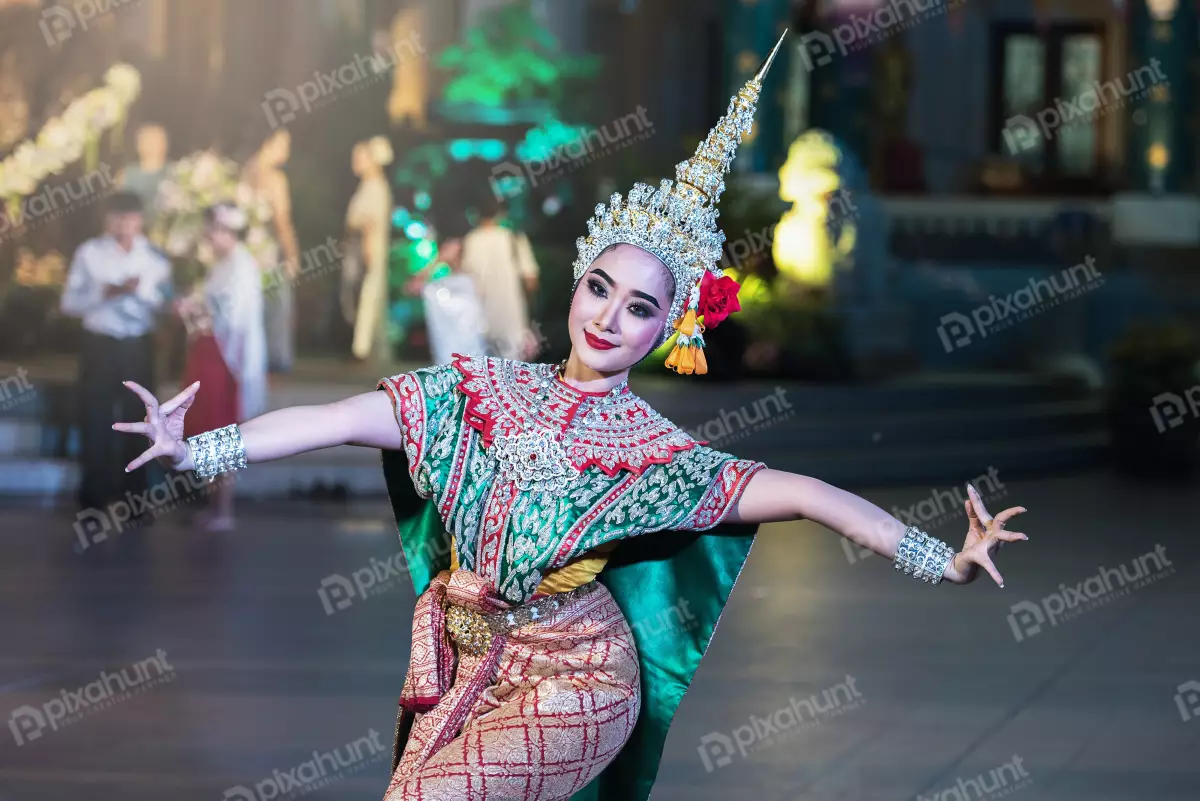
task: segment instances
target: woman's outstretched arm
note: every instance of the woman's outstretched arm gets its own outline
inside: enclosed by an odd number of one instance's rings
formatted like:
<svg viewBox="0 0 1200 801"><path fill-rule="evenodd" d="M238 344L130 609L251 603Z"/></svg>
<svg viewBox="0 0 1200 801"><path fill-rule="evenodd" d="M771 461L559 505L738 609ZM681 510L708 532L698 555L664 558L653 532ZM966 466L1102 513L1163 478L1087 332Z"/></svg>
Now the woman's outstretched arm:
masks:
<svg viewBox="0 0 1200 801"><path fill-rule="evenodd" d="M871 502L814 478L781 471L760 470L751 479L728 519L732 522L762 523L809 519L821 524L863 547L892 559L908 526ZM1011 507L991 517L976 490L968 484L968 497L965 503L969 524L966 542L947 567L944 578L955 583L967 583L974 580L981 566L1003 588L1003 580L990 558L1002 543L1029 539L1024 533L1005 531L1004 524L1012 517L1025 511L1024 507Z"/></svg>
<svg viewBox="0 0 1200 801"><path fill-rule="evenodd" d="M347 444L384 449L399 449L403 446L401 434L388 394L376 391L362 394L329 404L287 408L267 413L240 425L247 461L253 463L275 460L301 453ZM126 382L126 386L144 401L148 413L143 423L116 423L114 430L144 435L151 440L151 447L126 467L128 473L157 458L165 465L176 470L188 470L194 467L183 437L185 415L200 388L199 381L161 405L148 390L132 382Z"/></svg>

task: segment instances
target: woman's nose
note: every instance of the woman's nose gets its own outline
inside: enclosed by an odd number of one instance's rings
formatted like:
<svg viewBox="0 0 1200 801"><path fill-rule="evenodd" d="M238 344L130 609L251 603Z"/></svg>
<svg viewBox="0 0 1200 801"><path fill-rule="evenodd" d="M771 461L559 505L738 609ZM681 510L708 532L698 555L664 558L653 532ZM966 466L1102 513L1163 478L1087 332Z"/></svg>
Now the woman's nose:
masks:
<svg viewBox="0 0 1200 801"><path fill-rule="evenodd" d="M610 332L615 332L615 325L620 309L619 304L610 302L601 311L594 322L600 330Z"/></svg>

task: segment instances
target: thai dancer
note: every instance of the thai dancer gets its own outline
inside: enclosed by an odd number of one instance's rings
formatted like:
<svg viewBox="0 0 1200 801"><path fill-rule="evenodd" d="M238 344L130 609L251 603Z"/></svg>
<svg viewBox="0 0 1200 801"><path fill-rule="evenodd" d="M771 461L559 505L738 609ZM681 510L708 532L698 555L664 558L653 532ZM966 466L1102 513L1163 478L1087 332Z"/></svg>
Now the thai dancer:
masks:
<svg viewBox="0 0 1200 801"><path fill-rule="evenodd" d="M967 502L970 528L960 552L906 525L869 502L814 478L782 472L701 445L634 394L626 383L629 369L672 334L679 334L667 365L682 373L705 373L704 334L737 307L734 282L719 273L722 241L715 206L740 139L747 133L771 56L694 155L657 188L639 184L598 209L579 245L569 322L572 351L560 366L472 356L382 380L380 390L325 406L287 409L185 441L181 430L194 388L162 403L136 385L147 407L147 422L121 425L120 430L148 435L154 445L129 466L132 470L153 459L206 476L345 442L380 449L411 577L419 594L413 619L411 661L400 699L393 773L385 801L451 799L647 799L671 720L700 660L754 540L755 524L808 518L894 561L897 570L929 583L969 584L981 569L1003 583L991 559L1001 543L1027 539L1004 528L1020 507L991 516L974 490ZM696 624L666 636L649 636L639 624L685 603Z"/></svg>

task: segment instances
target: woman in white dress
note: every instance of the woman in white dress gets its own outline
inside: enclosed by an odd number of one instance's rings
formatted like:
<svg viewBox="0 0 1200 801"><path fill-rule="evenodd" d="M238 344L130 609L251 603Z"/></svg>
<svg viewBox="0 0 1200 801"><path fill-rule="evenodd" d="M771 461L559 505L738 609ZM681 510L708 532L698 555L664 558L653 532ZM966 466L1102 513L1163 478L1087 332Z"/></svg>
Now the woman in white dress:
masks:
<svg viewBox="0 0 1200 801"><path fill-rule="evenodd" d="M188 330L189 342L184 381L187 386L201 384L205 391L196 396L184 432L199 432L243 422L266 412L267 352L262 285L258 263L240 241L247 224L245 213L231 204L218 204L205 213L205 238L216 259L202 285L176 306ZM215 510L198 518L198 523L207 530L227 530L233 528L233 483L221 482L215 489Z"/></svg>
<svg viewBox="0 0 1200 801"><path fill-rule="evenodd" d="M463 241L462 270L473 279L484 312L490 355L519 359L532 358L537 347L537 339L531 326L526 297L537 290L539 269L527 237L501 225L505 216L504 205L498 201L491 201L479 225L468 234Z"/></svg>
<svg viewBox="0 0 1200 801"><path fill-rule="evenodd" d="M362 275L362 284L353 318L354 330L352 352L356 359L363 361L374 355L380 362L387 362L388 257L393 198L384 170L393 161L393 150L385 137L375 137L355 146L352 157L352 168L361 181L347 210L346 225L349 246L343 276L343 296Z"/></svg>

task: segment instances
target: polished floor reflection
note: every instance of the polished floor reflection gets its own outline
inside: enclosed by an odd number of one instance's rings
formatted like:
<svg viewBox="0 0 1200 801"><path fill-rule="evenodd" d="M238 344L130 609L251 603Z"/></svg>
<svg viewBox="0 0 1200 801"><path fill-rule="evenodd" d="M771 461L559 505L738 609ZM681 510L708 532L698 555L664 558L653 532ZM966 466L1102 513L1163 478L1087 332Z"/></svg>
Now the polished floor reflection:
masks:
<svg viewBox="0 0 1200 801"><path fill-rule="evenodd" d="M1007 586L930 587L896 576L879 557L864 557L811 523L772 526L761 535L705 661L673 727L654 801L947 799L1016 798L1026 801L1195 800L1200 794L1200 683L1198 487L1135 486L1102 473L1088 476L1002 485L991 505L1022 504L1031 510L1019 526L1032 540L1000 554ZM384 503L325 504L244 505L237 532L202 536L187 529L187 510L166 513L151 527L115 534L98 544L76 535L73 512L0 509L0 710L8 726L0 738L0 801L198 801L296 799L379 800L386 782L395 704L406 667L413 600ZM955 488L916 487L865 492L886 508L897 508L957 545L965 525L950 499ZM686 610L661 620L633 622L662 636L687 621Z"/></svg>

